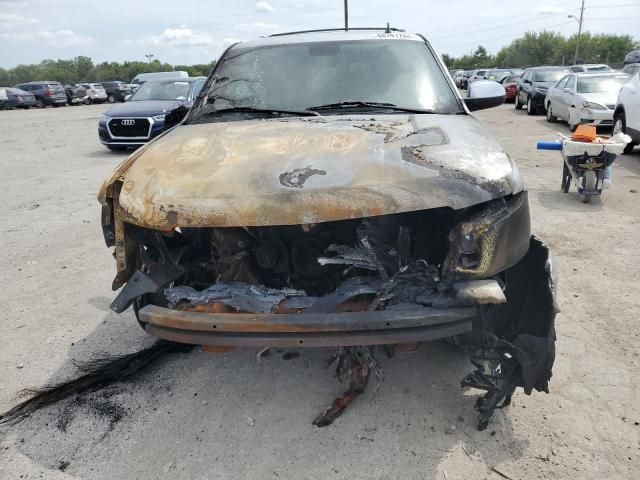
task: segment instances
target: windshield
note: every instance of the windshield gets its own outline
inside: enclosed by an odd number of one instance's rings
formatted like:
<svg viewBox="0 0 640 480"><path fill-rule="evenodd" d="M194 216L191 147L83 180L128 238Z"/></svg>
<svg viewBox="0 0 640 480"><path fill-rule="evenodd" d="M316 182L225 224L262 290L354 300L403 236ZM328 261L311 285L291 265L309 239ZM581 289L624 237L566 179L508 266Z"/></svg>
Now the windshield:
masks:
<svg viewBox="0 0 640 480"><path fill-rule="evenodd" d="M185 100L189 97L190 83L191 82L170 80L163 81L152 81L146 82L140 86L136 93L132 96L131 101L158 100Z"/></svg>
<svg viewBox="0 0 640 480"><path fill-rule="evenodd" d="M301 112L313 107L348 102L386 103L409 109L431 110L441 113L460 112L458 103L435 59L424 43L413 41L381 40L288 44L247 48L234 48L220 64L215 74L215 78L193 118L197 121L207 115L217 111L233 108L271 109L284 111ZM327 114L335 114L340 107L322 111Z"/></svg>
<svg viewBox="0 0 640 480"><path fill-rule="evenodd" d="M577 92L580 93L594 93L617 92L628 80L627 76L596 76L592 77L578 77Z"/></svg>
<svg viewBox="0 0 640 480"><path fill-rule="evenodd" d="M539 82L557 82L568 73L568 70L554 70L550 71L540 71L535 73L534 81Z"/></svg>

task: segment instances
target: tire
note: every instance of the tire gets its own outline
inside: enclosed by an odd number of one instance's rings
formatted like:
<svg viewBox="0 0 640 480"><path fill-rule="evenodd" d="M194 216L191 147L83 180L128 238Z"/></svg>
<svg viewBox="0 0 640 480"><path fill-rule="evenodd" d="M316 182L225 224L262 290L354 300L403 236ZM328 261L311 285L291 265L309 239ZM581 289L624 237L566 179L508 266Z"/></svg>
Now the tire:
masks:
<svg viewBox="0 0 640 480"><path fill-rule="evenodd" d="M514 106L516 110L521 110L523 105L520 103L519 99L519 95L517 92L516 95L514 102Z"/></svg>
<svg viewBox="0 0 640 480"><path fill-rule="evenodd" d="M626 133L626 118L624 113L620 111L614 118L614 125L612 131L613 136L618 133ZM625 154L631 154L636 144L632 142L626 145L623 152Z"/></svg>
<svg viewBox="0 0 640 480"><path fill-rule="evenodd" d="M530 96L527 100L527 114L532 116L537 114L537 112L536 108L533 104L531 97Z"/></svg>
<svg viewBox="0 0 640 480"><path fill-rule="evenodd" d="M44 108L44 104L43 104L42 100L38 99L36 99L36 103L35 104L36 108Z"/></svg>
<svg viewBox="0 0 640 480"><path fill-rule="evenodd" d="M596 171L585 171L582 178L582 185L583 189L590 190L594 190L596 186L597 180ZM590 203L593 195L582 194L582 203Z"/></svg>
<svg viewBox="0 0 640 480"><path fill-rule="evenodd" d="M116 101L116 99L114 95L109 95L107 99L108 102L111 103L115 103Z"/></svg>
<svg viewBox="0 0 640 480"><path fill-rule="evenodd" d="M558 119L557 117L553 115L550 103L547 106L546 112L546 116L547 122L551 123L555 123L559 120Z"/></svg>
<svg viewBox="0 0 640 480"><path fill-rule="evenodd" d="M575 132L575 131L577 128L579 124L569 124L569 128L571 132Z"/></svg>

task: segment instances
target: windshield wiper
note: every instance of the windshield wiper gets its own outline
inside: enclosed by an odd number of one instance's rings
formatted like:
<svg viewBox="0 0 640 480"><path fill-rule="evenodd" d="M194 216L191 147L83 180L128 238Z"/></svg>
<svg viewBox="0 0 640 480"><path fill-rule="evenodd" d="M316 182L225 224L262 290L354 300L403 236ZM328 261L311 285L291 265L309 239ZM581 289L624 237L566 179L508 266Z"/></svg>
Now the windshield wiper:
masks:
<svg viewBox="0 0 640 480"><path fill-rule="evenodd" d="M310 111L314 111L335 109L348 108L354 108L363 107L377 109L386 109L414 113L430 114L437 113L433 110L401 107L392 103L382 102L347 101L341 102L311 107L305 110Z"/></svg>
<svg viewBox="0 0 640 480"><path fill-rule="evenodd" d="M297 116L318 116L318 113L310 109L303 111L296 111L268 108L238 107L233 107L214 110L201 114L204 116L226 113L255 113L278 114L287 114Z"/></svg>

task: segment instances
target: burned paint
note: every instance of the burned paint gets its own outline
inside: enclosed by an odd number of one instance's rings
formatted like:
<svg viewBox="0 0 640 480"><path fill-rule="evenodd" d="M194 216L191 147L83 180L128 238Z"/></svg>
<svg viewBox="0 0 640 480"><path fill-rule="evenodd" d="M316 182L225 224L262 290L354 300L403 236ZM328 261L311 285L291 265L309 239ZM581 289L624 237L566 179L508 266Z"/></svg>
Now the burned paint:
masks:
<svg viewBox="0 0 640 480"><path fill-rule="evenodd" d="M510 160L472 117L442 115L383 116L373 118L355 116L347 121L340 117L324 117L323 122L290 120L255 120L179 126L156 141L151 142L125 162L104 185L99 196L104 205L113 194L115 182L127 183L127 188L121 190L118 202L124 213L123 220L138 225L165 230L177 227L286 225L306 224L421 210L446 206L459 209L523 190L522 183ZM411 145L418 145L430 162L406 161L402 149ZM317 172L305 178L309 165ZM452 176L446 172L460 172Z"/></svg>
<svg viewBox="0 0 640 480"><path fill-rule="evenodd" d="M326 175L327 173L325 170L315 169L310 166L300 169L296 169L282 173L279 177L280 184L286 187L298 188L302 188L307 180L314 175Z"/></svg>

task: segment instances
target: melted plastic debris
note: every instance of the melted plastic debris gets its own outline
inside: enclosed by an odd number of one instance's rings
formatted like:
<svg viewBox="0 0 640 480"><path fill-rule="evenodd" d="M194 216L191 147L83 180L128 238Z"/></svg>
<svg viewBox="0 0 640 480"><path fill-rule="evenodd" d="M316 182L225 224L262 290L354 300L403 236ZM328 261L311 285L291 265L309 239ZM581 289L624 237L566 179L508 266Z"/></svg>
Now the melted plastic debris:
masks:
<svg viewBox="0 0 640 480"><path fill-rule="evenodd" d="M183 302L194 304L203 304L213 302L220 302L239 311L244 311L256 313L270 313L287 298L306 297L305 291L286 288L280 290L238 282L219 282L200 292L189 286L179 286L165 289L164 293L169 303L173 305Z"/></svg>

